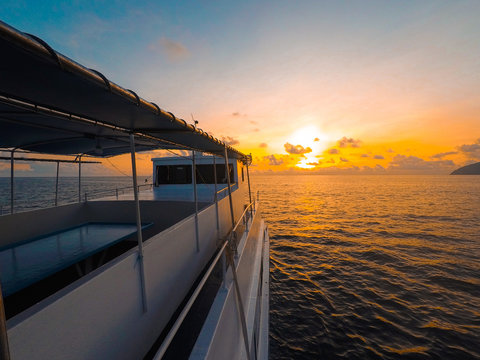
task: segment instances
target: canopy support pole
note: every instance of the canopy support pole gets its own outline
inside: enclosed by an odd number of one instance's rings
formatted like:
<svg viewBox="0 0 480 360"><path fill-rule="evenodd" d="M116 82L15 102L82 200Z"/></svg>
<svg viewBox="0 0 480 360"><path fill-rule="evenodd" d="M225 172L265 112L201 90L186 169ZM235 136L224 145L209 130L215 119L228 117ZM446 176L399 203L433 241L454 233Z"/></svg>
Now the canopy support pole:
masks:
<svg viewBox="0 0 480 360"><path fill-rule="evenodd" d="M11 151L11 168L10 185L11 189L10 190L11 194L10 195L11 199L10 200L10 213L13 214L14 212L14 155L15 149Z"/></svg>
<svg viewBox="0 0 480 360"><path fill-rule="evenodd" d="M55 194L55 206L59 205L58 204L58 189L59 171L59 162L57 161L56 173L56 177Z"/></svg>
<svg viewBox="0 0 480 360"><path fill-rule="evenodd" d="M248 340L248 335L247 331L245 314L242 300L239 287L238 282L236 271L236 267L234 257L237 258L237 250L236 248L237 244L230 243L230 249L225 250L227 251L226 255L231 267L232 271L236 295L237 295L237 310L238 310L242 328L242 332L246 351L247 359L250 360L250 356ZM232 231L235 227L235 224L233 208L233 203L231 191L231 182L227 148L225 145L224 153L226 170L227 174L228 191L229 197L232 226ZM232 255L232 249L235 254ZM233 249L231 245L235 245ZM233 232L231 235L234 236Z"/></svg>
<svg viewBox="0 0 480 360"><path fill-rule="evenodd" d="M216 157L217 156L213 155L214 180L214 196L216 215L216 221L217 239L220 240L220 228L219 220L218 197L218 191L217 176ZM222 267L222 287L227 290L227 280L226 276L227 268L226 258L226 254L227 253L223 252L221 261Z"/></svg>
<svg viewBox="0 0 480 360"><path fill-rule="evenodd" d="M195 151L192 151L192 155L193 175L193 188L194 192L195 214L195 230L196 248L196 252L199 252L199 238L198 217L198 199L197 188L197 184L196 177L197 179L196 166Z"/></svg>
<svg viewBox="0 0 480 360"><path fill-rule="evenodd" d="M0 287L0 358L2 359L9 360L10 358L9 346L8 341L8 336L6 322L5 312L2 292L1 288L1 284Z"/></svg>
<svg viewBox="0 0 480 360"><path fill-rule="evenodd" d="M81 202L81 156L83 155L80 155L76 158L78 158L78 165L79 163L78 170L78 202Z"/></svg>
<svg viewBox="0 0 480 360"><path fill-rule="evenodd" d="M248 186L249 194L249 200L250 204L252 204L251 188L250 181L249 172L248 159L246 163L247 175ZM253 220L253 207L251 206L250 209L251 217Z"/></svg>
<svg viewBox="0 0 480 360"><path fill-rule="evenodd" d="M225 163L225 167L227 176L228 190L231 217L232 225L232 230L235 226L235 221L234 216L233 203L231 189L230 169L229 168L228 155L227 148L225 145L224 151Z"/></svg>
<svg viewBox="0 0 480 360"><path fill-rule="evenodd" d="M143 313L147 312L147 301L146 294L145 279L143 253L143 247L142 230L140 210L138 191L137 180L136 164L135 153L135 145L134 136L131 132L130 136L131 158L132 168L133 190L136 209L136 222L137 226L138 246L138 257L140 272L141 289L142 293L142 297Z"/></svg>
<svg viewBox="0 0 480 360"><path fill-rule="evenodd" d="M214 178L214 197L216 212L216 222L217 236L219 236L219 222L218 203L218 197L217 190L218 192L217 179L216 159L216 157L214 154L213 158Z"/></svg>

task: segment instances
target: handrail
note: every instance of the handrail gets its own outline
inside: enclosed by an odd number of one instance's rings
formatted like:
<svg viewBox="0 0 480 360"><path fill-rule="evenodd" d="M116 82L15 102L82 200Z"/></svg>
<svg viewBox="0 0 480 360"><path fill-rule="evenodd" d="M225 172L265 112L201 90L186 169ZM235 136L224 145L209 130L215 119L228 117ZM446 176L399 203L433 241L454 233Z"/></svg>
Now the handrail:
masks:
<svg viewBox="0 0 480 360"><path fill-rule="evenodd" d="M157 352L154 357L154 360L158 360L162 358L165 353L178 330L199 294L211 273L216 265L227 245L228 241L226 240L223 244L221 248L218 252L214 260L211 264L207 271L202 278L200 282L194 292L185 306L167 335L158 351Z"/></svg>
<svg viewBox="0 0 480 360"><path fill-rule="evenodd" d="M219 190L215 193L218 194L227 190L228 190L228 185L222 189Z"/></svg>
<svg viewBox="0 0 480 360"><path fill-rule="evenodd" d="M117 192L121 189L123 194L123 190L132 190L132 186L127 186L125 187L110 189L102 190L91 192L89 193L85 192L85 197L87 194L91 194L87 196L89 197L89 199L91 195L106 194L107 193ZM142 184L138 185L138 189L140 189L142 187L152 187L153 185L153 183L148 183L146 184Z"/></svg>
<svg viewBox="0 0 480 360"><path fill-rule="evenodd" d="M244 211L237 222L233 228L230 233L232 233L236 230L239 225L241 220L243 220L243 218L248 209L252 206L252 209L255 202L256 201L252 201L247 207L245 207Z"/></svg>
<svg viewBox="0 0 480 360"><path fill-rule="evenodd" d="M42 208L51 206L56 201L53 199L38 199L34 200L26 199L15 199L15 202L17 209L13 212L18 213L28 211L37 208ZM90 199L96 198L100 195L105 194L113 194L112 196L116 195L118 199L119 191L123 194L128 191L133 191L132 186L125 186L127 187L116 188L101 190L90 192L83 192L85 202ZM7 205L0 203L0 216L11 213L9 209L7 210ZM66 200L61 203L66 204L78 202L75 199L77 193L72 193L72 195ZM145 187L152 187L154 183L147 183L138 185L138 189ZM18 206L25 208L19 211ZM29 205L27 206L21 206L23 205Z"/></svg>
<svg viewBox="0 0 480 360"><path fill-rule="evenodd" d="M153 360L160 360L164 355L191 308L210 275L213 270L226 249L227 245L231 243L232 234L235 232L240 223L244 218L246 213L249 208L254 206L255 201L252 201L245 209L238 221L228 234L220 249L204 275L178 317L163 341L160 347L153 358ZM235 272L235 269L231 270ZM248 226L246 230L248 231ZM248 355L248 348L247 353Z"/></svg>
<svg viewBox="0 0 480 360"><path fill-rule="evenodd" d="M219 201L219 197L221 198L223 198L223 197L218 196L222 193L228 191L228 185L223 188L219 190L215 193L214 192L214 197L213 201L216 202L217 202L218 199ZM231 188L236 185L236 183L232 183L234 184L231 184ZM226 196L227 195L223 196L226 197Z"/></svg>

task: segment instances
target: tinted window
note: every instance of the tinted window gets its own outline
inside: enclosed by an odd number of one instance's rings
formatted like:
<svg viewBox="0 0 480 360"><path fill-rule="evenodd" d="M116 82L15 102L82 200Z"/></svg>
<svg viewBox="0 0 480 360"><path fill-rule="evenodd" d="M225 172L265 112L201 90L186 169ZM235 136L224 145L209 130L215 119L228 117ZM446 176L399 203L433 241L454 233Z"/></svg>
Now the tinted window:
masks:
<svg viewBox="0 0 480 360"><path fill-rule="evenodd" d="M157 166L157 170L156 185L165 184L192 184L192 165L163 165L161 166Z"/></svg>
<svg viewBox="0 0 480 360"><path fill-rule="evenodd" d="M197 170L197 174L196 178L197 184L214 184L215 182L214 175L214 171L213 164L207 165L199 164L201 165L196 165ZM227 184L227 179L225 169L225 164L216 164L217 180L217 184ZM233 168L232 163L229 167L230 171L230 175L231 183L235 183Z"/></svg>

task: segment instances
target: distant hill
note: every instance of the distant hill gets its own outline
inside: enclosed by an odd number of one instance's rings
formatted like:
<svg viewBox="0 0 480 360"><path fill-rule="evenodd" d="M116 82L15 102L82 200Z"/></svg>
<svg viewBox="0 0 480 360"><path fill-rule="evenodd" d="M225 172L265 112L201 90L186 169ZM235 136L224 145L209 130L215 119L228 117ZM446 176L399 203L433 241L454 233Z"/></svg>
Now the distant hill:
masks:
<svg viewBox="0 0 480 360"><path fill-rule="evenodd" d="M480 162L476 162L478 163L471 164L460 168L453 171L450 175L480 175Z"/></svg>

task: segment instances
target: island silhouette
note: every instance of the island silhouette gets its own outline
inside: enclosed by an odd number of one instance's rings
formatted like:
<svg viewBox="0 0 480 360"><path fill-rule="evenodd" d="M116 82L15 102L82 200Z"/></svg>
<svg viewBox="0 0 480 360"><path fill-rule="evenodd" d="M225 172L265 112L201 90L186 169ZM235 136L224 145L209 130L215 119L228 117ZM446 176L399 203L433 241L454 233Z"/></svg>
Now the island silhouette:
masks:
<svg viewBox="0 0 480 360"><path fill-rule="evenodd" d="M480 175L480 162L478 162L476 163L464 166L453 171L450 175Z"/></svg>

